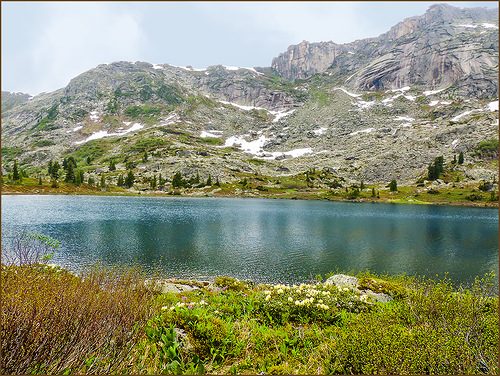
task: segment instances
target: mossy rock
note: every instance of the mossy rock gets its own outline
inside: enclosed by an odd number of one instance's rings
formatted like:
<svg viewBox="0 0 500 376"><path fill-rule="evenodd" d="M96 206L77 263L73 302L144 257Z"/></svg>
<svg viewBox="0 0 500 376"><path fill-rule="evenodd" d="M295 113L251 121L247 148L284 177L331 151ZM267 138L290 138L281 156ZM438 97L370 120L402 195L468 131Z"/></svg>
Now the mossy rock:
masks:
<svg viewBox="0 0 500 376"><path fill-rule="evenodd" d="M382 279L370 277L360 277L358 284L358 288L361 290L370 290L377 293L384 293L389 295L393 297L400 297L405 295L406 289L400 284L396 282L388 281Z"/></svg>

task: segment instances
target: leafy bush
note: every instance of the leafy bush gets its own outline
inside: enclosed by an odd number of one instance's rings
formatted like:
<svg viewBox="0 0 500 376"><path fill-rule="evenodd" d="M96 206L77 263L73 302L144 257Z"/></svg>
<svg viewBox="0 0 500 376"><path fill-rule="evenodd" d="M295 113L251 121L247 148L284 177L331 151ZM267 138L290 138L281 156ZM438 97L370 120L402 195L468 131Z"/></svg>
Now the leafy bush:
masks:
<svg viewBox="0 0 500 376"><path fill-rule="evenodd" d="M215 278L214 284L219 287L221 287L227 290L234 291L243 291L247 290L250 286L246 283L235 278L227 276L219 276Z"/></svg>
<svg viewBox="0 0 500 376"><path fill-rule="evenodd" d="M476 193L472 193L464 197L470 201L481 201L483 199L482 195Z"/></svg>

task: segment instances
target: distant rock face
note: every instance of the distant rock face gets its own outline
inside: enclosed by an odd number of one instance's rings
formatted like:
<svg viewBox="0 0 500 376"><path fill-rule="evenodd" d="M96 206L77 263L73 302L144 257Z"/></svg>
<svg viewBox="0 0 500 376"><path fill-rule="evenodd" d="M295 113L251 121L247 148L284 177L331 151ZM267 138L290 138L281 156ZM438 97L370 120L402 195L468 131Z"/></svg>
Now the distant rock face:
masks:
<svg viewBox="0 0 500 376"><path fill-rule="evenodd" d="M1 106L2 112L7 111L20 104L27 102L31 97L29 94L21 93L13 93L5 91L2 91L1 96Z"/></svg>
<svg viewBox="0 0 500 376"><path fill-rule="evenodd" d="M345 51L345 47L331 42L308 43L308 41L304 41L299 44L290 46L285 53L280 54L278 57L273 59L272 64L272 68L278 72L283 77L291 80L298 79L303 79L311 76L317 73L323 72L328 69L339 54Z"/></svg>
<svg viewBox="0 0 500 376"><path fill-rule="evenodd" d="M358 41L342 45L338 45L332 42L316 43L303 42L295 46L290 46L287 51L272 61L272 68L283 77L291 80L308 78L314 74L329 70L345 82L351 88L366 90L383 90L400 88L413 85L420 85L432 88L443 88L455 84L463 94L478 97L491 97L497 95L498 39L498 10L480 8L462 9L440 4L431 7L424 15L406 19L378 37Z"/></svg>

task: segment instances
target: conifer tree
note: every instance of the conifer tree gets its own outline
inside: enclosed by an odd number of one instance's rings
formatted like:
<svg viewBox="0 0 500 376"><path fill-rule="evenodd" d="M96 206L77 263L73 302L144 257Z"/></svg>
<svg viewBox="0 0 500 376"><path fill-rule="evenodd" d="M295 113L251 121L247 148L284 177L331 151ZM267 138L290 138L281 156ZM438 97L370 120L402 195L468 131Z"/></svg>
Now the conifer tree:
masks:
<svg viewBox="0 0 500 376"><path fill-rule="evenodd" d="M131 188L133 185L135 181L135 178L133 173L132 170L129 170L126 177L124 182L126 187L129 188Z"/></svg>
<svg viewBox="0 0 500 376"><path fill-rule="evenodd" d="M391 192L394 192L398 190L397 187L397 182L394 178L390 183L389 187Z"/></svg>
<svg viewBox="0 0 500 376"><path fill-rule="evenodd" d="M124 186L124 179L122 174L120 174L118 178L117 185L117 186L121 187Z"/></svg>
<svg viewBox="0 0 500 376"><path fill-rule="evenodd" d="M183 186L183 180L182 176L180 172L176 172L173 177L172 180L172 187L174 188L178 188Z"/></svg>
<svg viewBox="0 0 500 376"><path fill-rule="evenodd" d="M207 179L206 186L211 186L212 184L212 179L210 173Z"/></svg>
<svg viewBox="0 0 500 376"><path fill-rule="evenodd" d="M72 163L66 163L66 172L65 181L68 182L74 183L75 181L75 176L74 167Z"/></svg>
<svg viewBox="0 0 500 376"><path fill-rule="evenodd" d="M101 188L105 188L106 184L106 182L104 174L101 174L100 181L100 186Z"/></svg>
<svg viewBox="0 0 500 376"><path fill-rule="evenodd" d="M13 170L12 175L12 180L16 181L20 181L21 179L21 177L19 173L18 164L17 160L14 160Z"/></svg>
<svg viewBox="0 0 500 376"><path fill-rule="evenodd" d="M458 159L458 164L460 164L460 165L464 163L464 156L463 152L460 152Z"/></svg>

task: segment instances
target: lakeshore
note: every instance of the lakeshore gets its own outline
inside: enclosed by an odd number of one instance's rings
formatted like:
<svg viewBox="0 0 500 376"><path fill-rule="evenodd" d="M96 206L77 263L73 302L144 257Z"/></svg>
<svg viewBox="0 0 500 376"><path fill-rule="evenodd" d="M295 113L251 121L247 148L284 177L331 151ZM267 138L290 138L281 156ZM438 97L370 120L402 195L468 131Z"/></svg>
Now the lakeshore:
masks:
<svg viewBox="0 0 500 376"><path fill-rule="evenodd" d="M467 287L454 288L449 281L360 273L355 276L335 275L300 284L259 284L222 276L216 277L213 282L145 280L137 269L93 269L76 276L58 267L34 264L21 266L2 266L3 315L6 323L1 353L8 355L1 364L0 372L8 374L20 373L39 374L63 373L82 374L95 373L118 374L249 374L347 374L389 373L404 374L497 374L498 324L498 295L492 284L492 275L485 276ZM28 329L33 321L37 322L37 328Z"/></svg>
<svg viewBox="0 0 500 376"><path fill-rule="evenodd" d="M310 189L252 189L244 190L234 184L223 184L219 187L209 187L198 189L179 189L167 191L135 190L126 189L119 187L108 187L104 189L84 184L80 186L61 183L59 187L54 188L49 185L37 185L35 179L27 179L27 184L3 184L1 190L2 195L80 195L117 196L162 197L209 197L252 198L286 199L301 200L323 200L345 202L387 203L417 205L446 205L455 206L499 208L498 196L493 196L488 192L479 191L476 186L468 186L461 188L444 186L443 188L426 191L416 186L399 186L397 191L391 193L387 187L380 186L370 186L353 196L351 192L340 190ZM373 196L372 187L378 194Z"/></svg>

